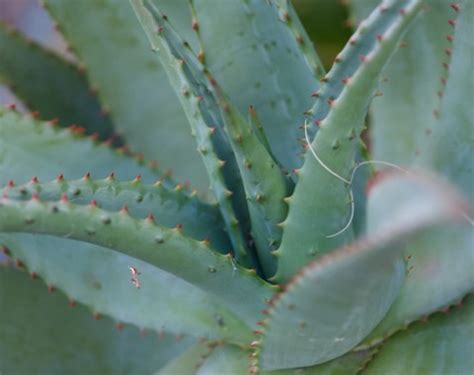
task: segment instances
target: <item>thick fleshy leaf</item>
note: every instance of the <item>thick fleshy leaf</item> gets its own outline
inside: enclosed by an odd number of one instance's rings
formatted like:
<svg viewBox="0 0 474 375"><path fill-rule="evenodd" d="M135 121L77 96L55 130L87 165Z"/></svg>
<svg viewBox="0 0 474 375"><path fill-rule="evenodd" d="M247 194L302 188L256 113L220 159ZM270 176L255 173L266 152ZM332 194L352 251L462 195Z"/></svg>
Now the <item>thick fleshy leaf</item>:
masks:
<svg viewBox="0 0 474 375"><path fill-rule="evenodd" d="M41 118L48 120L57 118L61 126L75 125L85 128L89 134L96 133L104 140L114 136L114 129L110 118L101 113L100 105L97 98L92 92L84 75L77 67L22 36L18 33L0 24L0 72L0 82L9 86L22 101L33 111L39 111Z"/></svg>
<svg viewBox="0 0 474 375"><path fill-rule="evenodd" d="M391 0L386 11L376 10L363 23L340 54L336 63L327 76L312 110L308 112L307 136L308 148L305 162L298 174L299 178L293 194L289 199L289 215L283 224L283 234L281 246L276 253L279 257L278 270L273 280L279 282L286 281L311 259L350 242L353 237L353 227L348 227L343 231L350 219L352 198L348 184L352 183L351 176L359 146L359 135L363 129L366 113L382 69L392 54L399 39L419 10L421 3L417 0L409 0L397 1ZM309 139L310 128L320 126L314 140Z"/></svg>
<svg viewBox="0 0 474 375"><path fill-rule="evenodd" d="M212 247L224 253L228 253L231 248L218 207L201 201L196 195L191 196L184 191L182 186L178 185L175 189L166 188L160 181L154 184L143 184L139 177L131 181L118 181L112 176L99 180L86 176L79 180L67 180L61 175L54 180L45 184L35 180L26 184L15 186L7 185L5 189L0 189L0 195L8 195L9 198L19 200L30 200L35 193L41 200L52 201L57 201L62 197L67 197L71 202L83 205L96 204L100 207L110 211L118 211L126 206L130 215L137 218L144 218L150 215L162 225L171 228L180 226L184 234L199 240L209 240ZM22 165L17 167L22 170Z"/></svg>
<svg viewBox="0 0 474 375"><path fill-rule="evenodd" d="M233 263L232 257L220 254L209 248L208 243L204 241L197 241L183 235L179 228L171 229L160 226L149 220L138 220L131 217L124 209L119 212L109 212L94 206L79 206L63 200L59 202L42 202L34 197L28 202L14 201L3 196L0 209L0 231L46 234L78 240L109 248L142 260L179 277L216 296L223 305L228 307L242 320L252 325L255 315L276 289L257 277L254 271L245 269Z"/></svg>
<svg viewBox="0 0 474 375"><path fill-rule="evenodd" d="M150 41L152 47L157 53L160 60L164 67L173 88L179 96L199 147L202 158L211 182L210 186L218 203L234 248L234 255L241 264L249 265L250 263L246 248L245 233L243 226L247 224L248 216L241 179L232 150L224 133L221 125L222 119L216 102L209 91L202 67L196 56L185 46L183 41L172 27L165 15L148 0L132 0L132 5Z"/></svg>
<svg viewBox="0 0 474 375"><path fill-rule="evenodd" d="M258 112L269 141L278 160L290 172L301 164L301 147L299 143L302 133L299 127L303 121L303 113L311 104L311 93L318 88L319 84L307 62L291 30L279 19L278 10L275 4L267 1L254 0L248 1L241 0L231 1L193 0L199 26L199 35L203 44L205 64L221 85L224 91L242 114L246 114L248 107L253 105Z"/></svg>
<svg viewBox="0 0 474 375"><path fill-rule="evenodd" d="M150 50L149 45L133 12L128 1L116 0L65 1L60 0L45 0L45 4L86 70L91 84L96 88L103 105L110 110L110 115L117 127L132 150L144 153L147 158L158 160L165 169L172 167L179 180L190 180L194 186L206 191L208 183L204 169L196 150L189 126L178 99L168 82L166 74ZM192 24L187 0L171 1L156 1L163 5L170 17L181 25Z"/></svg>
<svg viewBox="0 0 474 375"><path fill-rule="evenodd" d="M158 375L174 375L179 374L186 375L195 374L198 369L200 365L205 359L212 351L215 345L210 345L205 342L203 343L199 343L194 345L180 355L175 358L171 361L163 368L159 371Z"/></svg>
<svg viewBox="0 0 474 375"><path fill-rule="evenodd" d="M455 21L455 30L453 35L453 45L449 52L452 56L449 65L449 76L446 86L443 91L443 98L440 106L439 119L437 123L433 125L430 136L425 148L421 150L419 164L431 168L444 175L455 184L474 202L474 107L469 99L474 91L474 75L467 73L474 71L474 42L472 37L474 33L473 21L474 17L474 2L467 0L454 4L453 10L459 14Z"/></svg>
<svg viewBox="0 0 474 375"><path fill-rule="evenodd" d="M295 38L305 58L306 62L312 71L317 80L321 79L325 73L325 69L315 49L313 44L299 18L292 4L291 0L275 0L275 3L278 7L280 19L288 27Z"/></svg>
<svg viewBox="0 0 474 375"><path fill-rule="evenodd" d="M375 99L371 106L371 134L373 159L382 160L401 165L409 165L415 159L421 148L430 139L428 135L435 125L436 119L432 112L438 110L440 97L447 74L442 64L448 62L449 58L445 51L450 43L445 37L453 32L453 27L448 23L449 19L455 18L456 13L450 6L450 2L445 0L425 0L423 8L417 20L403 38L396 52L384 72L379 88L383 94ZM352 0L351 5L354 17L358 22L366 17L380 2L379 0ZM380 7L384 6L383 2Z"/></svg>
<svg viewBox="0 0 474 375"><path fill-rule="evenodd" d="M52 288L59 289L69 296L70 301L78 302L87 306L95 313L112 317L117 322L131 324L154 333L164 331L177 335L187 335L243 343L248 341L249 329L244 323L214 298L200 289L185 281L135 258L90 244L47 236L19 234L5 238L0 233L0 243L7 246L9 256L18 264L25 267L33 277L40 277ZM140 274L138 278L139 288L131 282L130 267L135 267Z"/></svg>
<svg viewBox="0 0 474 375"><path fill-rule="evenodd" d="M471 374L474 367L474 358L473 354L474 346L474 299L471 294L461 305L453 308L447 312L435 314L425 322L417 322L384 343L380 351L362 374L375 375L391 373L398 374L416 375L420 374L441 375L449 374L466 375Z"/></svg>
<svg viewBox="0 0 474 375"><path fill-rule="evenodd" d="M402 257L405 244L425 230L454 218L463 219L464 202L453 192L438 181L423 178L419 176L397 174L383 179L373 187L369 197L368 220L368 235L349 247L340 249L318 259L303 269L286 288L271 304L263 335L259 342L261 346L261 368L266 369L290 368L313 365L333 359L347 352L365 337L384 317L399 292L405 273Z"/></svg>
<svg viewBox="0 0 474 375"><path fill-rule="evenodd" d="M64 239L45 236L1 234L1 243L8 245L13 256L25 263L31 271L44 278L49 283L63 290L73 299L81 301L100 313L110 314L117 320L133 323L139 326L159 330L164 325L174 332L193 331L200 325L201 334L206 335L213 321L218 329L227 332L225 318L217 319L217 310L213 313L207 308L215 303L205 293L175 277L148 265L97 246ZM88 170L95 174L104 175L114 171L117 175L129 178L138 172L144 181L150 181L161 175L104 146L99 146L66 130L57 130L11 111L5 111L0 118L0 125L2 154L8 156L1 161L1 181L4 185L11 178L22 181L34 173L38 178L50 178L60 171L64 171L66 175L79 177ZM34 180L23 187L6 189L12 198L29 199L33 190L46 199L58 199L64 191L76 203L87 204L92 198L109 209L118 210L124 203L128 203L130 213L140 218L155 206L157 218L172 226L175 219L182 223L179 212L189 214L190 224L197 217L194 213L211 208L194 197L188 197L184 191L170 190L171 182L165 178L159 187L144 186L137 180L125 182L106 180L93 182L89 177L70 183L60 178L48 184L42 184ZM129 265L144 269L153 270L143 275L143 282L157 285L156 289L148 289L155 296L137 292L130 282ZM172 284L183 293L182 300L192 301L197 298L195 309L203 301L201 312L191 319L180 317L179 311L188 311L175 301L180 294L163 285ZM150 304L160 310L161 314L143 314L143 311L152 311ZM87 280L83 284L77 280ZM203 210L197 208L204 204ZM224 322L224 327L217 321ZM62 154L60 159L54 158Z"/></svg>
<svg viewBox="0 0 474 375"><path fill-rule="evenodd" d="M323 364L295 369L291 369L267 371L262 372L263 375L339 375L358 374L360 371L371 358L376 350L362 350L360 351L348 353L331 361L327 362Z"/></svg>
<svg viewBox="0 0 474 375"><path fill-rule="evenodd" d="M154 334L141 337L138 329L126 326L120 331L115 328L113 322L106 318L98 321L94 320L90 311L79 305L72 309L68 305L68 300L60 292L48 293L47 288L39 281L31 281L27 274L0 265L0 318L2 322L0 326L0 372L8 374L42 373L53 374L76 373L79 369L83 373L137 374L152 373L164 366L167 362L187 348L194 341L186 338L178 342L173 336L167 335L159 340Z"/></svg>
<svg viewBox="0 0 474 375"><path fill-rule="evenodd" d="M227 346L218 346L210 353L196 371L196 375L232 374L233 375L247 375L249 372L249 351L235 346L225 345Z"/></svg>
<svg viewBox="0 0 474 375"><path fill-rule="evenodd" d="M37 121L30 116L23 116L13 111L0 108L0 151L2 156L0 160L0 171L1 185L4 186L8 180L23 183L29 180L33 176L43 180L52 180L62 172L68 178L80 178L88 172L105 177L114 172L118 179L132 180L139 174L143 181L150 183L162 178L165 186L172 188L176 187L168 178L156 169L149 168L136 160L125 156L105 145L100 144L68 130L57 129L49 123Z"/></svg>
<svg viewBox="0 0 474 375"><path fill-rule="evenodd" d="M404 251L406 262L407 274L399 294L394 302L387 315L371 334L364 341L363 345L378 342L395 331L403 328L408 324L425 316L433 311L440 310L456 302L468 293L474 289L474 247L474 232L472 227L469 223L447 225L442 228L422 234L415 240L411 241Z"/></svg>

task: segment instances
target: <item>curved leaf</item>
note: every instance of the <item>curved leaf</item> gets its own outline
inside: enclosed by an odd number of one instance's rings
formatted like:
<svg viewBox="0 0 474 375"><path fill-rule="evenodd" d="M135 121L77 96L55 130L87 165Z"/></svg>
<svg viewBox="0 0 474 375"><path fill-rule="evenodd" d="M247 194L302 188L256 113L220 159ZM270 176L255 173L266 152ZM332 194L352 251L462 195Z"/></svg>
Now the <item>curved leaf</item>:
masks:
<svg viewBox="0 0 474 375"><path fill-rule="evenodd" d="M304 268L277 298L272 303L260 343L262 347L260 356L262 369L274 369L307 366L325 362L346 353L365 337L384 317L399 292L404 276L404 267L402 256L405 244L414 236L426 229L454 218L461 220L463 216L464 202L454 193L435 180L425 180L419 176L407 175L395 175L385 178L374 187L369 198L368 221L368 236L348 247L337 250L318 259Z"/></svg>
<svg viewBox="0 0 474 375"><path fill-rule="evenodd" d="M59 0L45 0L45 4L86 70L91 84L97 89L98 95L105 107L110 110L111 117L126 141L134 151L144 153L147 158L158 160L164 169L173 168L179 180L190 180L198 189L207 190L208 182L186 119L178 99L169 84L166 74L152 53L128 1L118 0L67 1ZM177 22L191 26L191 17L186 0L160 2Z"/></svg>
<svg viewBox="0 0 474 375"><path fill-rule="evenodd" d="M104 140L115 136L115 130L111 121L108 117L102 114L100 104L92 92L83 73L79 72L77 67L22 36L18 33L0 24L0 54L2 58L0 62L0 81L12 88L16 95L33 111L39 111L42 118L47 119L57 118L62 126L75 125L85 128L89 134L96 133Z"/></svg>
<svg viewBox="0 0 474 375"><path fill-rule="evenodd" d="M474 367L474 357L472 353L474 345L474 299L471 294L462 305L446 313L439 313L432 317L426 322L419 322L412 325L406 330L399 333L385 343L380 351L362 374L371 374L375 375L387 373L392 373L412 375L425 374L441 375L448 374L471 374Z"/></svg>
<svg viewBox="0 0 474 375"><path fill-rule="evenodd" d="M63 200L59 202L41 202L36 198L26 202L13 201L3 197L0 209L0 231L39 233L80 240L113 249L145 261L179 277L218 297L219 300L245 322L252 324L256 313L261 309L263 304L272 294L273 288L255 275L254 271L244 269L234 264L231 257L222 255L210 249L207 243L197 241L182 235L179 228L171 229L158 226L149 219L139 220L132 218L126 211L110 212L100 209L96 206L79 206Z"/></svg>
<svg viewBox="0 0 474 375"><path fill-rule="evenodd" d="M23 273L0 265L0 318L2 322L0 326L0 372L10 374L41 373L56 374L77 373L78 369L84 373L116 374L120 373L135 374L151 373L159 369L191 344L192 340L186 338L178 342L173 336L167 335L158 341L155 335L141 336L136 328L126 327L121 331L117 330L109 319L95 321L89 311L80 305L71 310L65 297L59 293L49 294L45 286L31 280Z"/></svg>

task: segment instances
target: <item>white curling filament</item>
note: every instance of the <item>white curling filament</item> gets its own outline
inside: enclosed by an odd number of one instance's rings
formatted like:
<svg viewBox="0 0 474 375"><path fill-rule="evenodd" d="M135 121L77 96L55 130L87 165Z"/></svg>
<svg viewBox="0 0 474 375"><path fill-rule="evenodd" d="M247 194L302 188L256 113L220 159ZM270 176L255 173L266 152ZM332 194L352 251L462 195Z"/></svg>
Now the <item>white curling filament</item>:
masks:
<svg viewBox="0 0 474 375"><path fill-rule="evenodd" d="M347 184L351 187L356 173L359 168L364 165L373 164L378 164L383 165L394 168L408 174L406 170L392 163L384 161L372 160L362 162L356 165L352 171L350 179L348 180L338 174L326 165L320 158L312 146L309 138L307 130L308 126L306 120L304 124L305 139L307 143L308 147L315 158L322 167L329 173L338 179ZM355 212L355 206L353 193L352 188L350 188L349 192L350 198L350 213L349 218L347 222L343 228L336 232L332 234L325 236L325 238L333 238L338 236L345 232L349 228L353 221Z"/></svg>
<svg viewBox="0 0 474 375"><path fill-rule="evenodd" d="M315 158L322 167L329 173L341 181L351 186L355 177L357 170L362 166L370 164L377 164L387 166L398 170L405 173L408 173L408 171L395 164L389 162L376 160L372 160L364 161L356 165L352 171L350 179L348 180L338 174L325 164L320 158L317 154L309 140L308 132L307 131L308 125L305 119L304 127L305 139L309 149ZM354 198L352 188L349 190L350 198L350 213L349 218L346 224L343 228L336 232L332 234L325 236L325 238L333 238L338 236L343 233L349 228L352 223L354 218L355 208ZM474 226L474 220L466 213L462 213L463 217L470 225Z"/></svg>

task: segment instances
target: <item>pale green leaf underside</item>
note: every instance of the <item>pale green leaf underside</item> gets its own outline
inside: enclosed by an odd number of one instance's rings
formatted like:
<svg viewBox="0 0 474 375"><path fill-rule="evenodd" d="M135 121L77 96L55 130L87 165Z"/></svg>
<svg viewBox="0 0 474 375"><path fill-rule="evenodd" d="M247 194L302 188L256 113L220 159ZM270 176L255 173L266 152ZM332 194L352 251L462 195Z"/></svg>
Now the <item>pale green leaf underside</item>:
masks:
<svg viewBox="0 0 474 375"><path fill-rule="evenodd" d="M272 295L272 288L257 277L253 272L234 265L230 256L224 256L214 251L205 243L194 240L181 234L180 230L162 227L147 220L138 220L123 212L111 212L90 206L81 206L63 202L41 202L35 199L25 202L16 201L4 198L0 211L0 230L7 232L22 232L46 234L80 240L113 249L152 264L179 277L216 296L224 305L229 307L241 319L251 325L255 315L262 308L262 304ZM243 330L241 334L245 336L249 333Z"/></svg>
<svg viewBox="0 0 474 375"><path fill-rule="evenodd" d="M68 301L61 292L48 293L46 286L40 281L32 281L26 273L8 268L0 265L0 318L2 322L0 326L0 373L19 375L28 373L47 374L77 373L80 368L81 373L96 374L134 374L153 373L189 346L193 341L186 338L178 342L172 335L167 335L160 340L153 333L142 338L137 328L125 327L120 331L115 328L113 322L106 318L96 321L88 309L79 305L74 308L68 307Z"/></svg>
<svg viewBox="0 0 474 375"><path fill-rule="evenodd" d="M377 341L412 322L434 311L442 309L456 302L469 292L474 291L474 247L474 232L471 225L466 222L462 224L449 224L435 231L430 231L422 234L415 239L410 241L404 251L407 273L399 294L386 316L373 332L364 340L364 344Z"/></svg>
<svg viewBox="0 0 474 375"><path fill-rule="evenodd" d="M395 374L420 375L444 375L448 374L465 375L471 374L474 367L474 358L473 354L474 346L474 299L471 294L465 301L463 305L452 308L448 313L437 313L426 322L417 322L404 331L399 333L382 345L381 351L362 373L366 375Z"/></svg>

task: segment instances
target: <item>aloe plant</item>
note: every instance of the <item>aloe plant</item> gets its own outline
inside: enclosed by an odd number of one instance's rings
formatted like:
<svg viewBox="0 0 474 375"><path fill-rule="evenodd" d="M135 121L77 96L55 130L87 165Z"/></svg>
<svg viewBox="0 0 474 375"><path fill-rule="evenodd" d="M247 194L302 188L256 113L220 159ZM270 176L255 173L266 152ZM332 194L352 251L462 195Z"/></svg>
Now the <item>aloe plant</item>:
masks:
<svg viewBox="0 0 474 375"><path fill-rule="evenodd" d="M0 110L0 178L3 186L0 204L0 241L4 254L0 274L0 374L20 373L305 374L469 374L474 366L473 346L474 328L474 233L472 229L474 114L469 98L474 90L472 29L473 1L416 0L352 1L351 8L357 28L327 74L290 1L135 0L43 1L75 55L75 63L67 62L8 27L0 27L0 77L32 111L24 115L12 107ZM369 111L369 136L363 137Z"/></svg>

